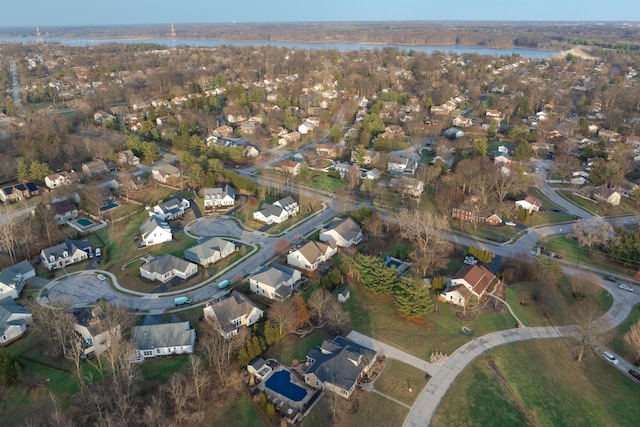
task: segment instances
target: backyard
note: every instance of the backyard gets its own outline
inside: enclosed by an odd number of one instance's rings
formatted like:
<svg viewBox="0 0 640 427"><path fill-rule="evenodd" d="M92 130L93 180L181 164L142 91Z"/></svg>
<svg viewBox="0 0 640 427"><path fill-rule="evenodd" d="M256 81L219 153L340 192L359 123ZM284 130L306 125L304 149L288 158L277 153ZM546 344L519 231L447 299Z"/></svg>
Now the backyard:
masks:
<svg viewBox="0 0 640 427"><path fill-rule="evenodd" d="M455 425L460 426L485 425L516 426L530 425L551 426L634 426L640 418L640 396L637 385L620 373L599 357L590 353L582 363L576 363L568 341L561 340L533 340L499 347L480 357L464 370L451 387L437 411L431 425L435 427Z"/></svg>
<svg viewBox="0 0 640 427"><path fill-rule="evenodd" d="M321 345L324 340L332 338L320 329L316 329L310 334L302 338L293 334L289 334L267 350L264 357L275 359L284 365L291 366L294 359L301 361L305 360L307 354L310 349L317 345Z"/></svg>

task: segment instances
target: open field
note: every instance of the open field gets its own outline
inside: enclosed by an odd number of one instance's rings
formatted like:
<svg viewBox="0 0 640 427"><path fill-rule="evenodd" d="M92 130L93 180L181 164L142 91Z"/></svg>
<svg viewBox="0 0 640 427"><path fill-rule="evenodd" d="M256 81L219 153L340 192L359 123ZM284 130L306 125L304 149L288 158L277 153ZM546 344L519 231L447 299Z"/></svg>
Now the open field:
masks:
<svg viewBox="0 0 640 427"><path fill-rule="evenodd" d="M404 403L411 406L415 400L427 383L426 376L424 372L410 365L394 359L387 359L386 365L380 377L375 380L374 388L380 392Z"/></svg>
<svg viewBox="0 0 640 427"><path fill-rule="evenodd" d="M323 427L336 426L341 427L364 426L401 426L408 412L408 409L376 393L371 393L363 392L358 399L359 405L356 413L351 413L350 408L346 408L348 402L344 399L340 398L340 408L338 411L338 423L332 424L329 418L331 412L325 395L314 407L307 418L304 419L301 425L303 427Z"/></svg>
<svg viewBox="0 0 640 427"><path fill-rule="evenodd" d="M604 205L598 204L592 201L578 197L572 194L572 191L568 190L559 190L556 192L566 199L585 210L595 215L603 216L627 214L636 214L640 211L640 207L633 201L626 197L621 197L620 204L617 206L609 206L605 209Z"/></svg>
<svg viewBox="0 0 640 427"><path fill-rule="evenodd" d="M552 316L548 318L544 315L539 305L533 298L543 292L543 285L536 282L523 282L508 286L506 290L506 299L516 315L526 326L542 326L567 325L575 323L572 316L575 307L582 303L582 302L575 299L571 292L569 279L564 278L559 286L551 286L547 289L552 300ZM599 286L595 284L590 288L585 290L586 296L598 305L602 313L606 312L613 303L613 299L610 294ZM519 291L522 287L526 288L531 296L530 300L526 306L520 305Z"/></svg>
<svg viewBox="0 0 640 427"><path fill-rule="evenodd" d="M433 352L439 351L450 353L473 338L461 331L462 325L472 329L475 336L480 336L492 331L507 329L514 326L515 321L508 312L499 315L487 313L479 313L474 320L468 321L461 320L456 317L452 306L441 303L436 304L438 311L422 316L426 324L422 325L403 319L397 312L392 298L380 299L374 298L369 295L358 285L349 286L351 298L342 305L350 312L353 329L386 343L397 347L413 355L427 360Z"/></svg>
<svg viewBox="0 0 640 427"><path fill-rule="evenodd" d="M474 361L457 379L445 397L432 422L432 427L485 425L516 426L530 425L551 426L634 426L640 418L640 401L639 386L613 368L610 364L590 353L581 364L575 362L570 343L563 340L533 340L499 347Z"/></svg>
<svg viewBox="0 0 640 427"><path fill-rule="evenodd" d="M344 180L337 178L328 177L328 173L325 172L317 176L312 179L312 184L313 188L318 189L324 191L333 192L337 192L344 188L345 184Z"/></svg>

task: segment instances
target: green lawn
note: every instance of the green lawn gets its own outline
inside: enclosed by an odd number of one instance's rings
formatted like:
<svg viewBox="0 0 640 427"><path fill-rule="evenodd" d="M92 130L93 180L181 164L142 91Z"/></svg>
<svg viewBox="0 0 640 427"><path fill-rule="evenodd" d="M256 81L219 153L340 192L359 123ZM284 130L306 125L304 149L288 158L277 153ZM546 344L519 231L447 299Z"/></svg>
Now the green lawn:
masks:
<svg viewBox="0 0 640 427"><path fill-rule="evenodd" d="M590 251L586 246L580 246L577 240L563 236L556 236L548 239L544 246L551 252L558 252L562 257L577 263L583 263L589 265L596 265L601 269L609 271L614 273L626 275L633 277L636 271L627 268L612 259L606 254L597 250Z"/></svg>
<svg viewBox="0 0 640 427"><path fill-rule="evenodd" d="M408 412L408 409L376 393L362 393L359 398L359 404L357 413L353 414L343 407L338 412L338 423L332 424L329 418L330 410L325 396L314 407L306 418L302 422L301 427L325 427L336 426L341 427L364 426L401 426ZM346 406L346 401L340 400L341 406Z"/></svg>
<svg viewBox="0 0 640 427"><path fill-rule="evenodd" d="M301 338L299 336L291 334L285 337L275 345L269 348L265 354L265 358L273 358L285 365L290 366L293 359L304 360L309 350L317 345L321 345L324 340L330 338L327 334L318 329L305 337Z"/></svg>
<svg viewBox="0 0 640 427"><path fill-rule="evenodd" d="M565 325L574 324L573 314L574 308L582 302L576 300L571 292L569 278L565 278L560 285L548 287L553 302L552 315L550 318L545 317L540 307L533 297L542 293L543 286L536 282L523 282L508 286L506 290L507 301L517 316L525 325L538 326L542 326ZM606 312L613 303L613 299L607 291L603 290L599 285L594 284L592 288L585 290L586 297L597 303L602 313ZM525 306L520 306L519 301L518 292L522 287L526 287L529 291L532 297L529 303Z"/></svg>
<svg viewBox="0 0 640 427"><path fill-rule="evenodd" d="M412 245L408 241L401 239L393 239L389 245L384 250L382 254L383 257L390 256L394 257L398 257L401 259L406 259L410 250L412 249Z"/></svg>
<svg viewBox="0 0 640 427"><path fill-rule="evenodd" d="M506 329L514 326L515 321L508 312L500 315L481 313L472 321L462 321L456 317L452 306L442 303L437 303L438 312L429 313L423 317L427 324L421 325L404 319L397 313L392 298L382 299L375 298L366 293L360 285L350 286L351 298L343 305L350 313L352 321L352 328L364 334L399 348L411 354L426 360L433 352L442 351L450 354L462 345L471 340L470 336L463 334L461 330L462 326L466 326L473 330L476 337L493 331Z"/></svg>
<svg viewBox="0 0 640 427"><path fill-rule="evenodd" d="M411 406L415 400L427 383L427 378L425 372L403 362L393 359L387 359L386 365L381 376L375 380L374 388L384 394Z"/></svg>
<svg viewBox="0 0 640 427"><path fill-rule="evenodd" d="M617 371L605 361L589 353L583 363L577 363L566 340L532 340L498 347L474 361L457 379L446 395L432 422L431 426L478 426L482 425L513 426L534 425L549 426L635 426L640 418L640 396L637 385Z"/></svg>
<svg viewBox="0 0 640 427"><path fill-rule="evenodd" d="M476 227L472 223L455 220L451 222L453 228L457 229L476 237L490 240L500 242L508 241L522 231L516 227L504 226L494 226L487 224L478 224Z"/></svg>
<svg viewBox="0 0 640 427"><path fill-rule="evenodd" d="M563 197L585 210L593 214L601 216L628 214L638 214L640 209L636 203L625 197L621 197L620 204L617 206L610 206L604 209L603 205L578 197L572 194L572 191L568 190L559 190L556 192Z"/></svg>
<svg viewBox="0 0 640 427"><path fill-rule="evenodd" d="M222 410L213 411L212 418L201 425L222 426L245 427L254 427L263 426L264 424L259 415L251 404L247 396L243 393L241 398L238 400L232 401L225 405Z"/></svg>
<svg viewBox="0 0 640 427"><path fill-rule="evenodd" d="M619 354L631 363L634 363L634 357L628 349L624 342L623 336L630 330L631 326L640 321L640 305L636 305L624 322L614 330L610 332L607 336L608 341L615 353Z"/></svg>
<svg viewBox="0 0 640 427"><path fill-rule="evenodd" d="M139 364L140 371L143 381L156 380L163 382L168 381L173 375L174 373L189 365L189 356L183 355L185 356L176 356L157 358L147 359L143 362Z"/></svg>
<svg viewBox="0 0 640 427"><path fill-rule="evenodd" d="M327 172L317 176L312 179L312 186L317 189L331 192L335 193L341 190L345 185L345 181L341 179L329 177Z"/></svg>

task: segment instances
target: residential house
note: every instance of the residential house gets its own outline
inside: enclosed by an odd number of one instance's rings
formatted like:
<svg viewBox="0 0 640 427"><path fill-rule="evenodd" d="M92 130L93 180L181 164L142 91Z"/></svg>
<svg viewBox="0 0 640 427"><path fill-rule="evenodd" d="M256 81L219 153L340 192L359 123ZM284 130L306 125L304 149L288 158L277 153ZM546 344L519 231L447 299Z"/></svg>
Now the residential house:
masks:
<svg viewBox="0 0 640 427"><path fill-rule="evenodd" d="M418 165L416 161L410 160L409 158L398 156L389 156L387 166L387 172L390 174L407 174L414 175L417 170Z"/></svg>
<svg viewBox="0 0 640 427"><path fill-rule="evenodd" d="M317 269L319 265L328 260L337 253L337 247L330 242L329 244L315 241L310 241L298 248L291 250L287 256L287 263L295 267L302 269L313 271Z"/></svg>
<svg viewBox="0 0 640 427"><path fill-rule="evenodd" d="M334 170L339 174L342 179L344 179L347 174L352 167L350 164L341 162L337 162L334 166Z"/></svg>
<svg viewBox="0 0 640 427"><path fill-rule="evenodd" d="M0 201L7 203L11 203L27 199L36 195L40 194L40 190L38 186L34 183L29 181L25 183L20 183L5 187L0 190Z"/></svg>
<svg viewBox="0 0 640 427"><path fill-rule="evenodd" d="M35 270L28 260L24 260L20 262L4 269L0 273L0 300L9 297L16 299L18 298L25 285L27 280L35 276Z"/></svg>
<svg viewBox="0 0 640 427"><path fill-rule="evenodd" d="M469 127L473 124L471 119L463 116L458 116L453 119L453 123L452 123L454 127Z"/></svg>
<svg viewBox="0 0 640 427"><path fill-rule="evenodd" d="M43 264L49 271L62 268L66 266L80 262L89 258L89 253L92 251L91 246L87 240L76 240L66 239L63 243L41 250L40 257Z"/></svg>
<svg viewBox="0 0 640 427"><path fill-rule="evenodd" d="M286 300L298 286L297 282L301 280L301 271L275 263L274 263L270 266L265 267L249 278L250 289L254 293L272 300Z"/></svg>
<svg viewBox="0 0 640 427"><path fill-rule="evenodd" d="M240 132L244 135L251 135L255 133L256 129L256 122L252 121L248 121L243 123L240 125Z"/></svg>
<svg viewBox="0 0 640 427"><path fill-rule="evenodd" d="M140 228L141 242L141 246L149 246L172 241L172 234L170 226L159 218L155 216L152 216L143 222Z"/></svg>
<svg viewBox="0 0 640 427"><path fill-rule="evenodd" d="M340 151L337 144L329 143L316 143L316 154L321 157L334 159L339 153Z"/></svg>
<svg viewBox="0 0 640 427"><path fill-rule="evenodd" d="M343 219L339 218L335 218L328 227L320 229L319 241L326 242L331 242L340 247L348 247L359 244L362 240L362 231L359 225L351 218L349 217Z"/></svg>
<svg viewBox="0 0 640 427"><path fill-rule="evenodd" d="M160 166L154 166L152 169L152 178L157 181L163 183L167 183L173 180L180 178L181 174L179 168L169 164L165 164Z"/></svg>
<svg viewBox="0 0 640 427"><path fill-rule="evenodd" d="M464 132L456 127L452 127L447 129L443 132L443 136L450 139L458 139L464 137Z"/></svg>
<svg viewBox="0 0 640 427"><path fill-rule="evenodd" d="M78 208L72 200L68 199L64 199L54 202L52 202L49 206L53 213L53 217L57 224L62 225L77 218L79 214Z"/></svg>
<svg viewBox="0 0 640 427"><path fill-rule="evenodd" d="M190 203L189 200L174 196L170 198L166 201L155 206L149 211L149 216L156 216L163 221L167 221L174 220L183 216L186 209L190 207Z"/></svg>
<svg viewBox="0 0 640 427"><path fill-rule="evenodd" d="M510 154L499 152L495 154L494 159L494 164L497 165L506 165L510 164L512 161Z"/></svg>
<svg viewBox="0 0 640 427"><path fill-rule="evenodd" d="M12 298L7 297L0 300L0 346L5 346L20 338L26 332L27 326L31 325L32 321L32 315L23 306L16 304Z"/></svg>
<svg viewBox="0 0 640 427"><path fill-rule="evenodd" d="M138 360L142 360L159 356L164 356L182 354L190 354L194 352L196 333L194 329L191 329L189 322L185 322L161 324L151 324L147 325L133 326L131 332L131 342L138 351Z"/></svg>
<svg viewBox="0 0 640 427"><path fill-rule="evenodd" d="M204 190L204 206L205 210L210 210L214 208L221 207L229 207L235 205L235 197L236 195L234 189L227 183L224 187L206 188Z"/></svg>
<svg viewBox="0 0 640 427"><path fill-rule="evenodd" d="M254 220L267 224L280 223L295 215L299 212L299 208L298 204L291 196L287 196L271 205L266 203L262 205L261 209L253 214Z"/></svg>
<svg viewBox="0 0 640 427"><path fill-rule="evenodd" d="M136 166L140 164L140 159L130 150L125 150L117 153L116 163L119 165L127 165Z"/></svg>
<svg viewBox="0 0 640 427"><path fill-rule="evenodd" d="M284 134L278 141L278 145L281 146L285 146L296 143L300 142L301 138L301 133L296 131L295 131Z"/></svg>
<svg viewBox="0 0 640 427"><path fill-rule="evenodd" d="M280 172L286 175L293 176L297 176L300 171L300 163L293 160L285 160L278 163L274 166L275 171Z"/></svg>
<svg viewBox="0 0 640 427"><path fill-rule="evenodd" d="M374 150L366 150L362 153L362 157L359 162L360 155L355 148L354 150L351 151L351 163L357 163L361 165L366 165L379 162L380 157L380 153Z"/></svg>
<svg viewBox="0 0 640 427"><path fill-rule="evenodd" d="M528 194L526 197L515 202L516 210L519 206L529 211L529 213L536 212L540 210L541 204L540 200Z"/></svg>
<svg viewBox="0 0 640 427"><path fill-rule="evenodd" d="M83 337L84 343L83 347L85 355L93 355L98 356L108 349L111 345L114 339L118 338L120 333L120 325L114 325L110 326L110 324L104 320L105 315L101 307L96 307L90 311L86 308L81 309L74 317L74 330Z"/></svg>
<svg viewBox="0 0 640 427"><path fill-rule="evenodd" d="M423 194L425 189L424 182L415 178L407 177L401 177L398 179L392 179L390 183L399 193L413 197L419 197Z"/></svg>
<svg viewBox="0 0 640 427"><path fill-rule="evenodd" d="M264 381L268 377L269 377L273 370L265 361L265 360L260 357L257 357L251 361L247 366L247 372L254 377L260 381Z"/></svg>
<svg viewBox="0 0 640 427"><path fill-rule="evenodd" d="M257 322L263 316L264 312L242 293L234 290L228 297L212 304L208 303L203 310L205 319L210 319L217 328L223 337L227 339L237 335L238 331L241 327L249 327Z"/></svg>
<svg viewBox="0 0 640 427"><path fill-rule="evenodd" d="M459 306L465 307L474 295L479 301L491 287L499 283L497 277L489 271L486 267L477 265L465 265L452 277L450 286L442 295L441 299Z"/></svg>
<svg viewBox="0 0 640 427"><path fill-rule="evenodd" d="M109 173L109 168L106 162L102 160L98 160L82 164L82 169L84 174L91 178L101 175Z"/></svg>
<svg viewBox="0 0 640 427"><path fill-rule="evenodd" d="M380 171L378 169L374 168L373 169L366 171L363 176L363 179L375 180L380 179L381 175L382 175Z"/></svg>
<svg viewBox="0 0 640 427"><path fill-rule="evenodd" d="M234 243L217 237L213 237L200 242L196 245L184 251L184 258L189 261L199 264L206 267L236 252L236 247Z"/></svg>
<svg viewBox="0 0 640 427"><path fill-rule="evenodd" d="M495 121L500 122L504 120L504 114L498 110L488 109L485 112L485 117L487 117L487 118Z"/></svg>
<svg viewBox="0 0 640 427"><path fill-rule="evenodd" d="M377 351L361 345L338 335L334 340L325 340L320 346L316 346L309 351L306 357L307 368L304 373L304 379L306 384L317 389L329 390L346 399L350 397L365 374L367 374L374 364L378 355Z"/></svg>
<svg viewBox="0 0 640 427"><path fill-rule="evenodd" d="M53 189L62 186L70 185L79 182L79 178L76 172L73 171L69 172L63 171L61 172L52 174L45 177L44 181L46 188Z"/></svg>
<svg viewBox="0 0 640 427"><path fill-rule="evenodd" d="M592 187L586 189L592 199L596 200L597 202L604 203L614 206L620 205L621 196L620 192L614 189L603 187Z"/></svg>
<svg viewBox="0 0 640 427"><path fill-rule="evenodd" d="M139 268L142 277L151 280L156 280L165 283L176 277L185 280L198 273L198 268L196 264L187 261L176 257L170 254L165 254L160 256L154 257L149 260Z"/></svg>

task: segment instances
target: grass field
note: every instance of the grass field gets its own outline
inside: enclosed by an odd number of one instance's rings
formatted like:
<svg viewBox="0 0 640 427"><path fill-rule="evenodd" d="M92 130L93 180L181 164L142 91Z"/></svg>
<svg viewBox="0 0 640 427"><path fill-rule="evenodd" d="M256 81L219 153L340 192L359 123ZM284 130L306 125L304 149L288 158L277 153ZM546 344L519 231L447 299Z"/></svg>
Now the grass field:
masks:
<svg viewBox="0 0 640 427"><path fill-rule="evenodd" d="M317 176L312 179L312 187L321 190L335 193L341 190L345 185L345 181L341 179L329 177L327 173L323 173Z"/></svg>
<svg viewBox="0 0 640 427"><path fill-rule="evenodd" d="M474 331L476 337L493 331L507 329L513 327L515 322L508 312L500 315L481 313L472 321L463 321L457 318L451 306L441 303L437 303L438 312L429 313L423 317L426 323L422 325L403 319L397 312L392 298L382 299L373 298L365 292L361 286L350 286L351 298L342 305L350 312L352 323L352 328L364 334L399 348L411 354L426 360L433 352L442 351L450 354L456 349L470 340L471 336L463 334L461 330L462 326L466 326Z"/></svg>
<svg viewBox="0 0 640 427"><path fill-rule="evenodd" d="M636 203L625 197L621 197L620 204L617 206L608 206L605 210L603 205L573 195L571 191L567 190L559 190L556 192L566 199L585 210L593 214L601 216L629 214L636 214L640 211L640 207Z"/></svg>
<svg viewBox="0 0 640 427"><path fill-rule="evenodd" d="M575 323L573 317L574 307L582 303L575 299L571 292L570 285L568 279L564 279L559 286L551 286L549 290L552 301L552 316L549 318L545 317L538 303L532 299L526 306L520 306L519 301L518 293L523 286L528 289L532 297L541 293L543 286L536 282L524 282L508 286L506 290L507 301L518 318L522 321L524 325L540 326L566 325ZM602 313L606 312L613 303L613 299L610 294L594 283L593 287L585 290L586 296L598 305Z"/></svg>
<svg viewBox="0 0 640 427"><path fill-rule="evenodd" d="M317 345L321 345L324 340L330 338L327 334L320 330L314 330L312 333L303 338L297 336L292 334L288 335L275 345L269 348L265 354L265 358L273 358L285 365L290 366L293 359L304 360L309 350Z"/></svg>
<svg viewBox="0 0 640 427"><path fill-rule="evenodd" d="M630 314L620 326L614 330L608 333L606 339L616 353L626 359L631 363L635 362L632 354L624 343L623 335L630 330L631 326L640 321L640 305L635 305Z"/></svg>
<svg viewBox="0 0 640 427"><path fill-rule="evenodd" d="M588 247L581 247L575 239L563 236L556 236L547 240L544 246L551 252L558 252L562 257L573 261L590 265L596 265L600 268L614 273L627 275L633 277L636 271L627 268L610 258L605 254L597 250L589 251Z"/></svg>
<svg viewBox="0 0 640 427"><path fill-rule="evenodd" d="M246 427L257 427L265 425L259 415L251 404L247 396L243 393L240 399L232 401L227 404L220 410L211 411L211 417L202 425L221 426Z"/></svg>
<svg viewBox="0 0 640 427"><path fill-rule="evenodd" d="M338 423L332 424L329 418L330 410L326 398L322 398L314 407L310 413L302 422L301 427L325 427L336 426L341 427L364 426L374 427L379 426L401 426L408 412L408 409L376 393L362 393L359 398L359 405L357 413L351 413L346 409L342 409L338 411ZM346 406L346 401L340 403Z"/></svg>
<svg viewBox="0 0 640 427"><path fill-rule="evenodd" d="M413 404L415 400L427 383L425 373L415 367L394 359L387 359L386 365L381 376L375 380L374 388L384 394L409 405Z"/></svg>
<svg viewBox="0 0 640 427"><path fill-rule="evenodd" d="M533 340L499 347L474 361L456 380L445 397L432 422L431 426L479 426L483 425L510 426L536 425L543 426L635 426L640 418L640 396L637 385L617 371L605 361L591 354L580 364L576 362L567 341L559 340Z"/></svg>

